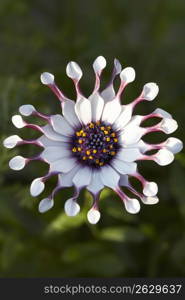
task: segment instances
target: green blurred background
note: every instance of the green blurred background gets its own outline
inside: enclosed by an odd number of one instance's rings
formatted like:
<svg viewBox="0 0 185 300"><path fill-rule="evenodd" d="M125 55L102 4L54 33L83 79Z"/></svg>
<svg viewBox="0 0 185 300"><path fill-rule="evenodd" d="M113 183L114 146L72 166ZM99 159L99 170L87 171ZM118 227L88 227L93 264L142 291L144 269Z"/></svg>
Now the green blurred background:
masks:
<svg viewBox="0 0 185 300"><path fill-rule="evenodd" d="M142 1L118 0L71 1L17 0L0 0L0 68L0 99L1 103L0 118L0 136L2 140L9 135L18 134L23 137L32 138L38 135L28 129L19 131L11 124L11 115L17 113L20 105L30 103L44 113L60 113L60 107L57 100L47 87L41 85L39 78L41 72L48 71L56 74L56 80L68 96L74 99L75 95L71 81L65 76L65 68L68 61L75 60L80 64L83 70L82 89L88 96L95 82L91 63L97 56L102 55L106 57L108 65L103 77L103 85L109 79L114 57L118 57L124 66L133 66L136 70L137 80L127 88L124 97L126 104L139 94L144 83L154 81L160 85L160 93L155 101L142 104L136 109L136 113L148 113L158 107L162 108L172 113L179 124L179 130L172 135L184 139L185 83L185 0L146 0ZM139 168L143 175L150 180L158 182L160 203L154 206L143 206L139 215L128 215L117 196L108 189L102 193L100 204L102 215L101 221L95 226L88 224L86 214L92 200L86 192L81 193L80 202L83 208L79 216L72 218L65 216L63 209L64 202L73 192L69 189L62 191L57 195L54 209L43 215L39 214L37 209L39 201L50 193L56 182L56 179L49 181L43 195L35 199L29 195L29 186L32 180L45 174L48 167L41 163L32 163L23 170L18 172L11 171L8 166L9 159L18 154L29 156L39 151L34 145L11 150L4 149L1 142L0 174L0 277L59 277L96 276L109 277L144 276L148 277L185 276L185 156L183 152L176 156L176 161L165 167L160 167L152 162L144 162ZM152 140L164 140L165 136L159 134L157 139L154 134Z"/></svg>

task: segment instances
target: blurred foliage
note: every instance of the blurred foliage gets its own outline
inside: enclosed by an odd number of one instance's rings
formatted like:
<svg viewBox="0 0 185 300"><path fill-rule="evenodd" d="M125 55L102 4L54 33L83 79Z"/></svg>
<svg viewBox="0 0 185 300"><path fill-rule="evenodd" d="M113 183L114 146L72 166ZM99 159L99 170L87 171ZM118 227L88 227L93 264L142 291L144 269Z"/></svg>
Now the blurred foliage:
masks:
<svg viewBox="0 0 185 300"><path fill-rule="evenodd" d="M70 60L77 60L85 71L82 81L82 88L88 94L94 85L94 78L91 66L93 60L99 55L104 55L108 61L108 66L104 74L103 84L108 80L114 57L120 58L124 66L133 65L137 72L137 81L127 88L124 98L126 102L137 96L145 82L158 82L160 86L160 94L155 102L141 104L135 113L148 113L158 106L173 113L179 124L179 129L174 135L184 140L185 82L184 76L185 64L184 54L185 50L185 0L163 0L141 1L133 0L87 1L1 0L0 5L1 26L0 31L0 101L1 105L0 116L0 134L1 140L10 135L19 132L11 125L11 115L17 112L21 104L31 103L41 111L53 113L60 112L60 108L55 98L46 87L42 86L39 81L40 73L45 70L55 73L57 81L69 97L75 97L71 81L66 78L65 65ZM99 224L94 226L87 223L86 213L91 204L90 196L85 192L80 195L80 202L83 208L79 216L72 218L65 216L63 209L64 202L72 193L71 189L64 190L56 197L55 206L51 211L43 215L38 213L37 208L39 201L48 194L55 182L50 180L44 195L33 200L29 194L29 184L36 177L42 176L48 170L45 165L34 163L18 173L8 169L8 160L18 153L33 154L36 147L19 148L15 150L5 150L1 142L0 149L0 272L0 277L77 276L146 276L150 277L177 276L185 276L185 153L177 154L177 159L169 166L162 168L151 162L144 163L139 169L150 180L158 181L160 202L157 206L142 206L141 214L131 216L125 212L120 200L108 189L103 192L100 203L102 218ZM22 129L22 136L30 138L36 135L30 131ZM164 136L158 136L162 140Z"/></svg>

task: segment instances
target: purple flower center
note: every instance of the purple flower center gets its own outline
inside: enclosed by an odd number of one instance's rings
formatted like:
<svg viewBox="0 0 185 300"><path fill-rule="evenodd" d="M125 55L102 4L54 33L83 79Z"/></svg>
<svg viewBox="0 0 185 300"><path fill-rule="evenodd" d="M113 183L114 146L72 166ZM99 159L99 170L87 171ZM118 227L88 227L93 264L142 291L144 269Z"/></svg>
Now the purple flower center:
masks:
<svg viewBox="0 0 185 300"><path fill-rule="evenodd" d="M74 135L71 139L70 147L73 154L78 161L84 165L87 165L93 167L98 168L110 162L117 153L120 147L118 137L118 132L115 131L110 124L106 124L98 122L92 122L85 126L78 128Z"/></svg>

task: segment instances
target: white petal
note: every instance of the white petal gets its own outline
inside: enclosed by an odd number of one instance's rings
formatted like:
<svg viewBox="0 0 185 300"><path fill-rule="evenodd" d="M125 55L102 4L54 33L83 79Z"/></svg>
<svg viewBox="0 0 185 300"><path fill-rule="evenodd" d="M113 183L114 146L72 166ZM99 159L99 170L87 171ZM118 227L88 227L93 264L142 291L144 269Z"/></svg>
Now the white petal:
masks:
<svg viewBox="0 0 185 300"><path fill-rule="evenodd" d="M64 208L66 215L71 216L76 216L80 211L80 207L78 203L72 198L68 199L65 203Z"/></svg>
<svg viewBox="0 0 185 300"><path fill-rule="evenodd" d="M105 103L114 99L112 98L115 98L115 92L113 84L111 84L107 86L101 93L101 97L104 99Z"/></svg>
<svg viewBox="0 0 185 300"><path fill-rule="evenodd" d="M94 120L95 122L100 120L102 113L104 105L104 101L102 97L97 93L93 94L89 97L89 99L91 103L92 118L93 122Z"/></svg>
<svg viewBox="0 0 185 300"><path fill-rule="evenodd" d="M76 80L80 80L80 79L82 76L82 71L79 65L75 62L72 61L68 63L66 69L67 76L72 79Z"/></svg>
<svg viewBox="0 0 185 300"><path fill-rule="evenodd" d="M111 163L111 164L119 173L124 174L133 174L135 173L137 168L137 164L132 162L127 162L120 160L116 158L117 159L114 159Z"/></svg>
<svg viewBox="0 0 185 300"><path fill-rule="evenodd" d="M130 125L132 126L127 125L120 136L119 137L120 142L124 145L128 145L137 143L141 138L145 132L145 129L138 126Z"/></svg>
<svg viewBox="0 0 185 300"><path fill-rule="evenodd" d="M101 216L99 211L93 208L91 208L88 212L87 214L87 218L89 222L89 223L93 224L97 224L100 219L100 215Z"/></svg>
<svg viewBox="0 0 185 300"><path fill-rule="evenodd" d="M157 95L159 91L159 88L157 84L152 82L145 84L143 88L142 95L144 99L150 101L154 100L154 99Z"/></svg>
<svg viewBox="0 0 185 300"><path fill-rule="evenodd" d="M105 166L101 168L100 172L100 176L101 180L104 185L114 189L115 188L117 187L119 182L120 176L111 166Z"/></svg>
<svg viewBox="0 0 185 300"><path fill-rule="evenodd" d="M96 58L93 64L93 68L95 72L96 73L100 74L102 70L106 67L106 61L104 57L102 56L100 56Z"/></svg>
<svg viewBox="0 0 185 300"><path fill-rule="evenodd" d="M42 83L42 84L47 85L53 84L54 82L54 75L48 72L45 72L41 74L40 79Z"/></svg>
<svg viewBox="0 0 185 300"><path fill-rule="evenodd" d="M15 135L13 135L11 136L6 138L3 142L4 147L8 148L10 149L15 147L16 146L18 142L22 141L22 140L19 136Z"/></svg>
<svg viewBox="0 0 185 300"><path fill-rule="evenodd" d="M90 123L92 119L91 110L91 104L89 100L84 98L81 98L75 105L75 110L78 117L80 121L86 125L86 124Z"/></svg>
<svg viewBox="0 0 185 300"><path fill-rule="evenodd" d="M51 125L46 125L42 127L43 132L47 138L51 139L51 140L63 142L67 142L69 141L68 137L62 135L55 132L52 127Z"/></svg>
<svg viewBox="0 0 185 300"><path fill-rule="evenodd" d="M78 188L81 188L87 186L91 181L92 174L92 170L90 168L86 167L82 167L76 174L73 179L73 181L74 185Z"/></svg>
<svg viewBox="0 0 185 300"><path fill-rule="evenodd" d="M125 200L124 201L125 208L127 211L128 212L132 214L135 214L139 212L140 210L140 204L138 200L136 199L127 198L129 199Z"/></svg>
<svg viewBox="0 0 185 300"><path fill-rule="evenodd" d="M108 122L109 124L113 124L114 122L118 117L121 112L121 110L122 108L120 103L118 99L116 98L111 101L110 101L105 104L102 116L102 121Z"/></svg>
<svg viewBox="0 0 185 300"><path fill-rule="evenodd" d="M135 71L132 67L128 67L124 69L123 69L121 73L120 72L120 77L123 82L128 83L133 82L135 79Z"/></svg>
<svg viewBox="0 0 185 300"><path fill-rule="evenodd" d="M114 71L117 76L118 73L119 75L122 69L122 66L119 60L115 58L114 61Z"/></svg>
<svg viewBox="0 0 185 300"><path fill-rule="evenodd" d="M143 190L144 195L149 196L154 196L156 195L158 191L158 187L156 183L154 182L146 182Z"/></svg>
<svg viewBox="0 0 185 300"><path fill-rule="evenodd" d="M22 115L26 116L30 116L35 110L34 106L29 104L25 105L23 105L19 107L19 111L21 114Z"/></svg>
<svg viewBox="0 0 185 300"><path fill-rule="evenodd" d="M14 170L22 170L24 167L26 163L26 159L24 157L20 156L16 156L9 161L9 167Z"/></svg>
<svg viewBox="0 0 185 300"><path fill-rule="evenodd" d="M56 132L65 136L69 136L73 135L74 131L73 129L65 119L65 118L60 115L54 115L52 116L51 117L51 123L53 128Z"/></svg>
<svg viewBox="0 0 185 300"><path fill-rule="evenodd" d="M62 104L63 114L65 118L69 123L72 127L80 126L78 125L80 124L75 112L75 102L71 100L65 100L67 101L63 101Z"/></svg>
<svg viewBox="0 0 185 300"><path fill-rule="evenodd" d="M183 149L183 144L181 140L173 137L170 137L170 139L169 137L165 143L165 147L174 154L178 153L179 152Z"/></svg>
<svg viewBox="0 0 185 300"><path fill-rule="evenodd" d="M58 175L58 183L60 187L69 187L73 186L73 179L75 175L80 168L80 166L76 165L78 166L76 166L67 173L61 174Z"/></svg>
<svg viewBox="0 0 185 300"><path fill-rule="evenodd" d="M55 141L46 137L47 136L43 135L41 137L36 140L45 148L48 147L53 147L57 146L61 147L60 146L66 149L68 149L68 143L65 142ZM65 136L64 138L68 140Z"/></svg>
<svg viewBox="0 0 185 300"><path fill-rule="evenodd" d="M46 198L42 200L41 200L39 204L39 212L42 213L43 213L49 210L54 206L54 202L53 199L50 199Z"/></svg>
<svg viewBox="0 0 185 300"><path fill-rule="evenodd" d="M161 115L162 118L172 119L172 115L165 111L165 110L158 108L156 109L155 109L153 113L155 113Z"/></svg>
<svg viewBox="0 0 185 300"><path fill-rule="evenodd" d="M121 112L119 116L116 120L114 124L114 127L119 130L119 129L123 129L127 123L131 120L132 114L132 106L130 105L123 105L121 109Z"/></svg>
<svg viewBox="0 0 185 300"><path fill-rule="evenodd" d="M47 147L40 155L40 157L46 161L46 162L50 163L60 159L60 158L69 157L71 153L70 150L66 149L62 147Z"/></svg>
<svg viewBox="0 0 185 300"><path fill-rule="evenodd" d="M124 161L128 162L132 162L140 158L141 158L142 154L140 153L139 149L135 148L124 148L120 149L118 153L116 158L117 158Z"/></svg>
<svg viewBox="0 0 185 300"><path fill-rule="evenodd" d="M70 171L72 168L76 166L76 160L70 157L65 157L63 158L51 163L50 168L50 172L61 172L65 173Z"/></svg>
<svg viewBox="0 0 185 300"><path fill-rule="evenodd" d="M20 115L14 115L12 118L12 122L15 127L17 128L21 128L25 127L26 124L25 123Z"/></svg>
<svg viewBox="0 0 185 300"><path fill-rule="evenodd" d="M173 119L171 119L165 118L167 119L163 119L160 124L160 128L167 134L173 133L178 127L178 126L177 122Z"/></svg>
<svg viewBox="0 0 185 300"><path fill-rule="evenodd" d="M162 149L160 150L154 155L154 159L159 165L164 166L169 164L174 160L174 156L173 153L166 149Z"/></svg>
<svg viewBox="0 0 185 300"><path fill-rule="evenodd" d="M128 177L127 175L121 175L120 178L119 182L119 186L127 186L125 187L129 186L129 182Z"/></svg>
<svg viewBox="0 0 185 300"><path fill-rule="evenodd" d="M137 143L125 146L128 148L126 149L133 148L137 148L139 149L141 153L145 153L146 151L151 150L151 148L150 144L145 143L143 140L139 140Z"/></svg>
<svg viewBox="0 0 185 300"><path fill-rule="evenodd" d="M95 195L99 193L104 187L104 186L101 180L100 176L100 172L97 170L98 171L94 170L92 176L91 182L90 183L87 187L87 190L91 192L91 193Z"/></svg>
<svg viewBox="0 0 185 300"><path fill-rule="evenodd" d="M141 199L144 204L150 205L157 204L159 202L159 198L156 196L152 196L154 197L148 196L150 197L144 197Z"/></svg>
<svg viewBox="0 0 185 300"><path fill-rule="evenodd" d="M42 178L36 178L36 179L32 181L30 188L30 194L34 197L35 197L41 194L45 187L45 185L43 181L42 182Z"/></svg>

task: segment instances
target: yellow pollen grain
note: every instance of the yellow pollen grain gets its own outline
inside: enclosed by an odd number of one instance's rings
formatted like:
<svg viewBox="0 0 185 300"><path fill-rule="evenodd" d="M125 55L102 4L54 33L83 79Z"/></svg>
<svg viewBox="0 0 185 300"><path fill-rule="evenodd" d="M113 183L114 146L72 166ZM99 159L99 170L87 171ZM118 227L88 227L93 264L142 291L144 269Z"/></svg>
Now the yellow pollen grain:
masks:
<svg viewBox="0 0 185 300"><path fill-rule="evenodd" d="M105 127L103 126L99 128L102 129L100 130L104 131Z"/></svg>
<svg viewBox="0 0 185 300"><path fill-rule="evenodd" d="M82 136L85 137L86 137L86 133L83 133Z"/></svg>
<svg viewBox="0 0 185 300"><path fill-rule="evenodd" d="M85 156L83 156L82 159L85 160L88 158Z"/></svg>
<svg viewBox="0 0 185 300"><path fill-rule="evenodd" d="M89 127L92 128L94 128L94 124L92 123L90 123Z"/></svg>
<svg viewBox="0 0 185 300"><path fill-rule="evenodd" d="M115 132L111 133L111 137L115 137L117 135L114 133Z"/></svg>
<svg viewBox="0 0 185 300"><path fill-rule="evenodd" d="M114 151L111 151L110 153L113 157L116 153Z"/></svg>
<svg viewBox="0 0 185 300"><path fill-rule="evenodd" d="M109 133L106 129L104 132L105 136L106 135Z"/></svg>
<svg viewBox="0 0 185 300"><path fill-rule="evenodd" d="M93 158L93 156L89 156L88 158L92 160Z"/></svg>
<svg viewBox="0 0 185 300"><path fill-rule="evenodd" d="M97 153L97 150L95 149L94 148L93 153Z"/></svg>
<svg viewBox="0 0 185 300"><path fill-rule="evenodd" d="M82 138L81 140L80 138L78 141L79 144L82 144L83 142Z"/></svg>
<svg viewBox="0 0 185 300"><path fill-rule="evenodd" d="M90 150L87 150L86 153L88 155L92 154L91 153Z"/></svg>
<svg viewBox="0 0 185 300"><path fill-rule="evenodd" d="M106 140L108 143L110 141L110 137L107 137Z"/></svg>
<svg viewBox="0 0 185 300"><path fill-rule="evenodd" d="M107 129L110 130L111 128L111 126L107 126Z"/></svg>
<svg viewBox="0 0 185 300"><path fill-rule="evenodd" d="M77 152L77 150L75 146L72 150L72 152Z"/></svg>
<svg viewBox="0 0 185 300"><path fill-rule="evenodd" d="M106 153L107 151L107 149L103 149L103 153Z"/></svg>
<svg viewBox="0 0 185 300"><path fill-rule="evenodd" d="M83 130L80 130L81 135L83 132Z"/></svg>
<svg viewBox="0 0 185 300"><path fill-rule="evenodd" d="M116 138L114 138L114 142L117 143L118 141L118 139Z"/></svg>
<svg viewBox="0 0 185 300"><path fill-rule="evenodd" d="M110 145L109 148L112 149L113 149L113 145Z"/></svg>
<svg viewBox="0 0 185 300"><path fill-rule="evenodd" d="M101 162L99 164L100 166L104 166L102 165L105 163Z"/></svg>
<svg viewBox="0 0 185 300"><path fill-rule="evenodd" d="M81 136L81 133L80 132L76 132L77 137L78 136Z"/></svg>
<svg viewBox="0 0 185 300"><path fill-rule="evenodd" d="M99 159L96 159L95 163L96 161L96 164L99 164Z"/></svg>
<svg viewBox="0 0 185 300"><path fill-rule="evenodd" d="M82 149L81 148L81 147L79 147L77 148L80 153Z"/></svg>

